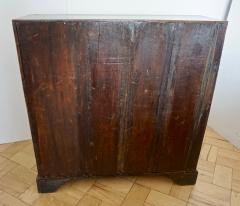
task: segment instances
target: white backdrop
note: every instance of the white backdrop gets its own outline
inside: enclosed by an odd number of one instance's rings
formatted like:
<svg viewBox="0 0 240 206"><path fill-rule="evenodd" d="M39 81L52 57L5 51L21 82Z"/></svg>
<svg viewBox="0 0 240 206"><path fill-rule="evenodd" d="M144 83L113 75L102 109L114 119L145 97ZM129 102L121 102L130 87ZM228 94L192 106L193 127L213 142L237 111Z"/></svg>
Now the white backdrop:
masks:
<svg viewBox="0 0 240 206"><path fill-rule="evenodd" d="M29 14L46 13L69 13L122 14L154 14L165 15L169 14L188 15L202 15L220 19L224 18L229 2L229 0L173 0L104 0L43 0L39 1L35 0L0 0L0 143L9 142L31 138L21 82L14 39L11 22L12 19L21 16ZM220 98L215 98L214 106L217 106ZM213 123L216 119L212 118L212 125L217 126ZM213 113L218 113L219 109Z"/></svg>
<svg viewBox="0 0 240 206"><path fill-rule="evenodd" d="M240 17L240 0L234 0L229 15L228 20L229 20L222 57L218 78L215 92L209 121L209 125L217 130L221 134L229 140L234 144L240 148L240 38L240 27L239 23Z"/></svg>

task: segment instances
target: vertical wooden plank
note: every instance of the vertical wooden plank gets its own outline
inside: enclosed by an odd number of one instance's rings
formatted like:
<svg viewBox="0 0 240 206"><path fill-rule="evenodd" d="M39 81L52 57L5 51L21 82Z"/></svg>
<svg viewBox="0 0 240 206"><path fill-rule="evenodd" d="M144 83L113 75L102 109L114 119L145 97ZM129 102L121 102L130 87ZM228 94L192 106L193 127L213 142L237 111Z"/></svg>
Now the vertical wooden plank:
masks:
<svg viewBox="0 0 240 206"><path fill-rule="evenodd" d="M81 166L75 161L79 158L78 126L78 122L76 113L76 109L78 105L76 90L76 76L71 56L72 52L70 47L71 43L71 25L67 25L62 22L40 22L37 24L33 22L22 22L17 24L17 32L20 40L19 44L23 69L22 75L28 108L30 115L30 119L33 123L32 127L33 133L33 139L38 142L39 151L39 175L53 177L69 175L76 175Z"/></svg>
<svg viewBox="0 0 240 206"><path fill-rule="evenodd" d="M211 26L216 28L214 33L212 37L212 57L208 61L207 70L207 74L206 78L202 82L202 87L203 87L201 96L199 100L200 104L199 105L198 114L194 120L194 129L192 137L191 144L189 145L186 163L187 170L192 170L196 168L197 162L198 157L200 152L204 134L206 127L209 113L216 81L218 71L219 67L222 50L225 36L225 32L227 27L227 22L223 22L217 23Z"/></svg>
<svg viewBox="0 0 240 206"><path fill-rule="evenodd" d="M117 173L118 155L122 142L118 142L121 137L121 123L124 116L122 112L124 105L125 83L129 69L131 56L130 55L130 34L127 22L106 22L102 21L97 23L89 23L89 28L94 30L94 32L89 30L89 39L88 44L91 49L90 53L91 59L90 63L91 73L91 84L90 88L91 92L91 102L89 106L91 111L91 139L89 144L90 156L92 163L90 174L99 175L112 175ZM92 33L97 33L96 39Z"/></svg>
<svg viewBox="0 0 240 206"><path fill-rule="evenodd" d="M160 161L155 157L155 170L159 172L162 168L166 171L184 170L184 165L189 145L191 141L193 128L192 124L195 120L195 110L198 105L198 100L201 93L201 87L202 81L205 71L206 61L209 55L213 32L212 25L207 23L178 23L176 27L175 36L175 43L173 49L171 64L169 69L172 70L171 75L167 77L168 84L166 92L166 98L164 102L165 107L163 115L162 128L163 149L165 155L164 160Z"/></svg>
<svg viewBox="0 0 240 206"><path fill-rule="evenodd" d="M80 151L78 159L75 161L80 165L78 175L89 175L89 168L92 162L89 150L91 139L91 112L90 108L91 96L91 72L89 51L88 42L88 34L89 28L87 23L83 22L73 22L72 31L72 39L71 43L72 53L72 60L74 64L74 67L76 75L76 82L77 104L76 113L78 121L77 124L78 132L77 136L79 143L78 147Z"/></svg>
<svg viewBox="0 0 240 206"><path fill-rule="evenodd" d="M129 109L128 114L127 137L125 163L125 171L131 174L135 174L147 172L150 164L150 160L154 144L159 143L155 141L158 139L159 118L158 114L159 112L161 103L164 98L161 93L161 86L165 80L163 77L165 67L168 63L168 56L171 49L169 45L171 40L172 35L171 30L173 25L153 22L143 23L135 24L134 48L132 53L133 57L132 68L129 86L130 88L130 94L128 98Z"/></svg>

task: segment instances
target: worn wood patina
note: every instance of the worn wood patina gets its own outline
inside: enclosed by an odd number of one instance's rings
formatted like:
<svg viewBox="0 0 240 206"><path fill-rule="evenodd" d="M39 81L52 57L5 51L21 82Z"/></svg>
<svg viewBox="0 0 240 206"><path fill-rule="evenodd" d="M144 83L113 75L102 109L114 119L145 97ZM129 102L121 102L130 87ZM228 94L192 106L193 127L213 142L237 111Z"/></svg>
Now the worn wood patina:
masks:
<svg viewBox="0 0 240 206"><path fill-rule="evenodd" d="M62 184L69 179L94 176L137 175L166 175L180 184L194 184L197 177L196 167L207 121L217 75L227 22L194 17L183 18L159 17L155 16L142 18L127 17L67 16L45 16L37 15L13 20L13 24L18 52L24 90L28 111L38 170L38 176L37 180L39 192L53 192Z"/></svg>

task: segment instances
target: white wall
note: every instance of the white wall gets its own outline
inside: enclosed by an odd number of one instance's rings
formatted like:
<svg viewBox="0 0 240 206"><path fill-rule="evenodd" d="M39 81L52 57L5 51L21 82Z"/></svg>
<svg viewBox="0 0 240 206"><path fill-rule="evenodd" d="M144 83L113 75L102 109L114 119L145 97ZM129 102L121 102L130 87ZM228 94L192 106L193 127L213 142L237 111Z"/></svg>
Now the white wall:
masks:
<svg viewBox="0 0 240 206"><path fill-rule="evenodd" d="M227 31L225 41L219 73L211 111L209 121L209 125L216 130L221 134L228 139L234 144L240 148L240 27L239 23L240 17L240 1L234 0L228 18L229 22Z"/></svg>
<svg viewBox="0 0 240 206"><path fill-rule="evenodd" d="M13 141L30 138L30 133L26 110L18 65L14 39L11 22L11 19L21 16L34 13L71 13L122 14L168 14L191 15L202 15L220 19L224 17L229 0L177 0L100 0L43 0L39 1L35 0L0 0L0 143Z"/></svg>

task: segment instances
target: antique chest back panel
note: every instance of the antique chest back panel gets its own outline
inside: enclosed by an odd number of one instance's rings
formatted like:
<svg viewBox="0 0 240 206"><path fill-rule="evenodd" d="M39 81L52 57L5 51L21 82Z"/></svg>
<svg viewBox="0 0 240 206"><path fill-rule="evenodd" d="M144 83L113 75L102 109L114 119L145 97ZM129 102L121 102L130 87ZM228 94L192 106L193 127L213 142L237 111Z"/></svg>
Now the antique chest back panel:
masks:
<svg viewBox="0 0 240 206"><path fill-rule="evenodd" d="M13 21L14 28L25 95L28 111L38 168L38 188L40 192L54 191L58 186L70 178L90 176L166 174L180 184L191 184L195 182L197 174L196 167L206 125L220 59L227 22L208 20L202 18L191 20L187 19L171 20L158 17L152 17L141 19L128 17L124 19L109 17L100 18L83 16L70 17L66 15L62 17L47 16L31 16Z"/></svg>

